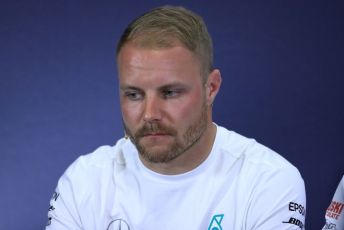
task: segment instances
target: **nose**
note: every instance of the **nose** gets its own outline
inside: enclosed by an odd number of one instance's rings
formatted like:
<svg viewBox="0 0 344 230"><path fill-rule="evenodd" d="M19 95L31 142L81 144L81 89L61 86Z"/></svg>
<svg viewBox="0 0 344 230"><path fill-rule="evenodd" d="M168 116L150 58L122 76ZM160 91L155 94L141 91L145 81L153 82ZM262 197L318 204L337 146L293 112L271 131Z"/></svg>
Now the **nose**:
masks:
<svg viewBox="0 0 344 230"><path fill-rule="evenodd" d="M143 119L146 122L156 122L161 120L162 116L161 109L162 107L161 100L157 97L153 95L149 96L147 95L145 102L145 105Z"/></svg>

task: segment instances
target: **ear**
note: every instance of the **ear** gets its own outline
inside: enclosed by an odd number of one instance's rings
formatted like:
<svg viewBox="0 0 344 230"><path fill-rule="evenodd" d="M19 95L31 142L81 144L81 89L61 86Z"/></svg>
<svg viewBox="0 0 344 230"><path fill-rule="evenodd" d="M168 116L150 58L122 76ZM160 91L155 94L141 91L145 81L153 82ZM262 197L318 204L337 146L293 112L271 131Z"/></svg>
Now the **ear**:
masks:
<svg viewBox="0 0 344 230"><path fill-rule="evenodd" d="M207 105L210 106L212 105L214 101L216 96L219 91L221 84L222 80L220 71L218 69L214 69L208 76L208 78L206 84L206 93Z"/></svg>

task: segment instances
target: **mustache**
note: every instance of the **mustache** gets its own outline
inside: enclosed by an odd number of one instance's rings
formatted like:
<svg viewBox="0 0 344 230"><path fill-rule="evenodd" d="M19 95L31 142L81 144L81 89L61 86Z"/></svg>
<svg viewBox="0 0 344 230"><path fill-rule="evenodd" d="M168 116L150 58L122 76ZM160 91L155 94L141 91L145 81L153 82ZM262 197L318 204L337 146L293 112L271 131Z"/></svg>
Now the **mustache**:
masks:
<svg viewBox="0 0 344 230"><path fill-rule="evenodd" d="M145 123L141 128L137 130L134 137L136 138L134 139L140 138L153 133L160 133L168 135L174 135L176 134L176 130L170 127L157 123Z"/></svg>

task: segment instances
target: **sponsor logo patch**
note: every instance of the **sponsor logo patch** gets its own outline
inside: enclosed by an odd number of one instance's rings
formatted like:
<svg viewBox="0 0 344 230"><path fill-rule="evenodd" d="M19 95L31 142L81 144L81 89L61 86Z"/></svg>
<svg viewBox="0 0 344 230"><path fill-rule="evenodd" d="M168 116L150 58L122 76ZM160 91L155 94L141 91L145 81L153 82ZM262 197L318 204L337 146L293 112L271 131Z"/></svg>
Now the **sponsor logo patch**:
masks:
<svg viewBox="0 0 344 230"><path fill-rule="evenodd" d="M124 220L122 219L114 219L116 220L112 220L109 224L107 228L107 230L130 230L129 224Z"/></svg>
<svg viewBox="0 0 344 230"><path fill-rule="evenodd" d="M221 223L224 217L224 214L217 214L219 215L214 215L212 219L208 228L208 230L222 230Z"/></svg>
<svg viewBox="0 0 344 230"><path fill-rule="evenodd" d="M54 193L51 199L51 202L56 202L60 195L58 192L54 192ZM48 216L48 220L46 224L46 226L47 226L51 225L52 219L52 217L50 216ZM48 210L48 212L54 211L52 210L55 210L55 208L51 203Z"/></svg>
<svg viewBox="0 0 344 230"><path fill-rule="evenodd" d="M304 224L302 223L303 222L295 218L291 217L288 221L284 221L281 223L286 223L295 225L300 227L300 229L303 229L304 228Z"/></svg>
<svg viewBox="0 0 344 230"><path fill-rule="evenodd" d="M289 205L289 211L297 212L302 215L305 216L306 209L300 204L294 202L290 202Z"/></svg>
<svg viewBox="0 0 344 230"><path fill-rule="evenodd" d="M336 201L332 201L326 212L326 216L333 219L337 220L341 213L344 207L344 204Z"/></svg>
<svg viewBox="0 0 344 230"><path fill-rule="evenodd" d="M336 224L334 224L330 222L326 221L326 223L323 229L328 230L336 230L337 228L336 229Z"/></svg>

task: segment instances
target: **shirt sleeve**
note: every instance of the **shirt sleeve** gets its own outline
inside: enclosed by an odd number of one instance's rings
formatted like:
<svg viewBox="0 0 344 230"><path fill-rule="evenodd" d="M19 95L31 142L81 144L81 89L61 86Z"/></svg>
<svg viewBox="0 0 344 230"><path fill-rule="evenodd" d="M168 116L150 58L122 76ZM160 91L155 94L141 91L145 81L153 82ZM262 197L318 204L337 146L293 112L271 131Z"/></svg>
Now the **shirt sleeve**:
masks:
<svg viewBox="0 0 344 230"><path fill-rule="evenodd" d="M305 229L306 201L305 189L304 182L300 174L296 168L292 167L288 168L282 169L277 172L267 172L261 177L260 184L252 196L251 207L248 213L248 219L246 229L253 230L273 230L277 229L282 230L296 230Z"/></svg>
<svg viewBox="0 0 344 230"><path fill-rule="evenodd" d="M338 186L336 190L332 200L329 206L326 211L325 218L326 222L323 228L323 230L332 229L344 229L344 210L343 212L344 206L344 175Z"/></svg>
<svg viewBox="0 0 344 230"><path fill-rule="evenodd" d="M76 198L75 189L73 183L73 172L75 169L75 165L72 164L67 170L64 174L59 180L56 190L51 198L50 203L48 214L48 220L46 230L78 230L82 229L81 221L80 220Z"/></svg>

